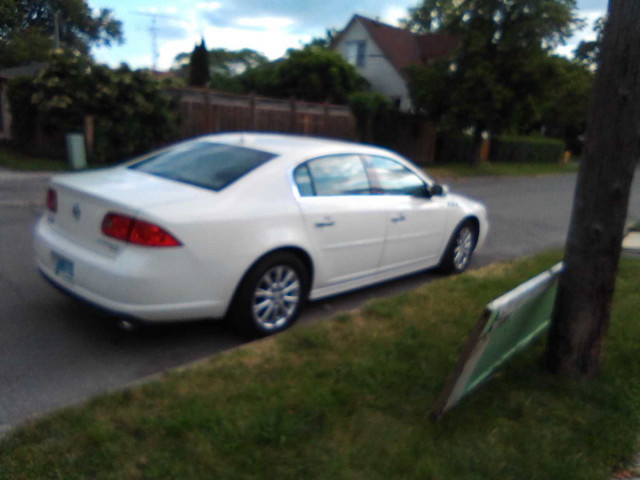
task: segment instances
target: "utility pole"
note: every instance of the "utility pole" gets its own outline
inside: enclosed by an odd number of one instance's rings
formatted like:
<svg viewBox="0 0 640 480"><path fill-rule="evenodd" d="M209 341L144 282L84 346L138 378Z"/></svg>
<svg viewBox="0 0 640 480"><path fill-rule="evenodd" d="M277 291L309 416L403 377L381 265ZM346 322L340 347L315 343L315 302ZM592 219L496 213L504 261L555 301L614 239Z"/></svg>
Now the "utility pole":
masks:
<svg viewBox="0 0 640 480"><path fill-rule="evenodd" d="M170 15L157 13L151 12L152 13L142 12L134 12L134 14L144 16L151 17L151 23L149 29L151 40L152 59L151 64L151 68L153 72L157 71L157 64L159 56L158 43L158 34L157 19L160 18L176 20L180 18Z"/></svg>
<svg viewBox="0 0 640 480"><path fill-rule="evenodd" d="M158 52L157 37L157 15L152 17L150 30L152 41L152 71L157 71L157 61L159 56Z"/></svg>
<svg viewBox="0 0 640 480"><path fill-rule="evenodd" d="M604 341L607 331L632 182L640 153L640 0L610 0L599 65L596 74L589 112L585 152L580 164L572 214L564 257L565 268L560 278L554 314L547 344L546 365L551 372L582 380L593 378L599 371Z"/></svg>

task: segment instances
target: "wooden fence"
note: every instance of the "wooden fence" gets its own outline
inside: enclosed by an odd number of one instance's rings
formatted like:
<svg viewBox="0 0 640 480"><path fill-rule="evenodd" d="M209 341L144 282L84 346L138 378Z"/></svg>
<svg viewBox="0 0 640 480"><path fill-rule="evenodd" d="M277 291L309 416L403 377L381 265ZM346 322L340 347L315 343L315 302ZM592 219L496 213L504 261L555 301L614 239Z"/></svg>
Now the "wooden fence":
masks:
<svg viewBox="0 0 640 480"><path fill-rule="evenodd" d="M247 95L230 94L198 88L177 88L164 90L168 95L178 98L181 117L180 138L190 138L204 134L220 132L247 131L290 133L355 141L359 141L355 118L348 107L326 103L312 103L292 99L286 100ZM412 116L396 112L394 140L385 142L386 146L404 155L419 164L433 164L436 134L433 124L419 120Z"/></svg>
<svg viewBox="0 0 640 480"><path fill-rule="evenodd" d="M260 97L253 95L237 95L192 88L165 90L170 95L178 96L182 122L181 127L181 138L187 138L208 133L235 131L254 131L292 133L350 140L357 140L355 120L348 107L334 105L327 103L322 104Z"/></svg>

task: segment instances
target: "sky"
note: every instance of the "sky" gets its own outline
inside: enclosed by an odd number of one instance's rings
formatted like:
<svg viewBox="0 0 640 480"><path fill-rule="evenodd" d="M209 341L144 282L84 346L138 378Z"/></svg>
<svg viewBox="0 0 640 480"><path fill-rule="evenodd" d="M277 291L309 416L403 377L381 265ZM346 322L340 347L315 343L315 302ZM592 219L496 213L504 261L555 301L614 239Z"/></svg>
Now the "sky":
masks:
<svg viewBox="0 0 640 480"><path fill-rule="evenodd" d="M272 60L283 56L287 49L300 47L315 37L324 37L327 28L343 29L355 13L396 26L399 20L407 15L408 9L419 4L419 0L357 0L353 2L340 0L88 0L89 5L96 10L108 7L123 25L124 43L93 49L94 59L115 67L124 62L133 68L151 67L153 56L152 25L155 20L158 55L157 70L169 70L177 54L192 51L195 45L203 37L208 49L221 48L236 50L247 48L258 51ZM578 15L586 21L586 27L558 49L558 53L569 56L581 40L594 38L593 22L606 11L607 0L577 0Z"/></svg>

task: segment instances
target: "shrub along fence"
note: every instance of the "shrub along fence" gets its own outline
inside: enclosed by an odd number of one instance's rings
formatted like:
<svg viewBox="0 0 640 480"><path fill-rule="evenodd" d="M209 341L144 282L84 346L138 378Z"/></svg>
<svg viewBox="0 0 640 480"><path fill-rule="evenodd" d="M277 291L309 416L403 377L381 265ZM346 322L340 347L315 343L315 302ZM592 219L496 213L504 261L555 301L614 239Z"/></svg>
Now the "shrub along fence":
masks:
<svg viewBox="0 0 640 480"><path fill-rule="evenodd" d="M558 139L543 137L524 137L502 136L490 140L489 161L499 163L552 163L559 162L562 158L564 150L564 142ZM439 135L436 144L436 163L470 163L475 153L472 138L468 136L453 136Z"/></svg>
<svg viewBox="0 0 640 480"><path fill-rule="evenodd" d="M527 163L554 163L561 160L564 150L564 142L560 140L546 137L517 137L503 136L492 140L490 157L493 162Z"/></svg>

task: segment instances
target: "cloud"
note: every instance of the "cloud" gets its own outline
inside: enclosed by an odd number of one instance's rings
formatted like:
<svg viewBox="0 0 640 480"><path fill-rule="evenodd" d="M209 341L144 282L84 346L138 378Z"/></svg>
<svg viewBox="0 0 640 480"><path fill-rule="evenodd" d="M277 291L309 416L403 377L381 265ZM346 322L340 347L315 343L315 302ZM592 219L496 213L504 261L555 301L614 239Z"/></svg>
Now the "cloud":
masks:
<svg viewBox="0 0 640 480"><path fill-rule="evenodd" d="M356 13L353 4L342 0L290 0L267 1L263 0L244 0L240 2L232 2L228 0L220 0L220 7L209 11L203 11L202 15L209 25L224 27L237 25L238 20L263 18L268 19L287 19L292 22L284 24L278 28L288 28L293 33L312 36L322 35L327 28L343 28L355 13L375 18L379 17L384 21L396 24L398 19L406 16L407 9L414 4L415 0L397 0L391 3L384 2L380 0L359 0Z"/></svg>
<svg viewBox="0 0 640 480"><path fill-rule="evenodd" d="M240 26L260 30L282 30L286 29L295 22L292 18L276 17L244 17L236 19L235 23Z"/></svg>
<svg viewBox="0 0 640 480"><path fill-rule="evenodd" d="M573 36L567 40L566 45L561 45L556 48L555 53L569 58L573 58L575 50L582 41L591 41L596 39L597 35L593 28L596 20L605 15L606 11L603 9L601 10L584 10L580 12L580 17L585 20L585 26L581 29L575 32Z"/></svg>
<svg viewBox="0 0 640 480"><path fill-rule="evenodd" d="M384 11L381 16L380 20L390 25L399 26L399 20L407 17L408 13L407 8L403 7L393 6L388 6Z"/></svg>
<svg viewBox="0 0 640 480"><path fill-rule="evenodd" d="M189 35L189 31L182 25L178 24L171 24L163 25L159 21L156 27L158 39L178 39L187 37Z"/></svg>
<svg viewBox="0 0 640 480"><path fill-rule="evenodd" d="M203 11L213 11L217 10L221 8L221 3L216 1L211 1L213 2L199 2L195 4L196 9Z"/></svg>

